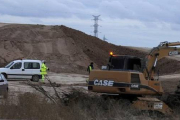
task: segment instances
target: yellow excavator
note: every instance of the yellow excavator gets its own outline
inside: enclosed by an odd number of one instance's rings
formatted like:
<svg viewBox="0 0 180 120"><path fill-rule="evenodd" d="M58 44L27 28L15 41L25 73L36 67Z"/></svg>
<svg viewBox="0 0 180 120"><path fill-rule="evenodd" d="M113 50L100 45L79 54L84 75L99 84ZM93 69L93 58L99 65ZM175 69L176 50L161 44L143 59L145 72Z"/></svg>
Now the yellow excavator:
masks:
<svg viewBox="0 0 180 120"><path fill-rule="evenodd" d="M160 96L164 93L163 92L162 86L160 81L154 77L157 63L159 60L166 56L169 56L180 55L180 48L176 47L180 45L180 42L170 42L164 41L166 42L161 42L157 47L153 48L147 56L143 59L134 56L120 55L114 55L111 51L110 55L109 62L106 66L102 66L102 70L93 70L90 72L88 86L88 90L94 92L102 93L115 94L121 95L136 96L137 99L134 101L132 101L134 107L135 107L141 110L153 110L161 112L165 114L171 114L172 110L162 101L153 96ZM147 97L147 96L151 96L152 97Z"/></svg>

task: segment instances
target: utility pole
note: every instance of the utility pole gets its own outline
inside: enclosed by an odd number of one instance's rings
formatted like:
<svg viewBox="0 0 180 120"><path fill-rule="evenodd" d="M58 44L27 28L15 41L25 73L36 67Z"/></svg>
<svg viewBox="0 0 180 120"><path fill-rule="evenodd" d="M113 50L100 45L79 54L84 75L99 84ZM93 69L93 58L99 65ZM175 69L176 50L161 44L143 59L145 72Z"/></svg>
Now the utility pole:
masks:
<svg viewBox="0 0 180 120"><path fill-rule="evenodd" d="M93 24L94 28L94 36L97 37L98 37L98 25L99 27L98 22L100 15L97 16L93 15L94 19L93 18L94 22L94 26Z"/></svg>

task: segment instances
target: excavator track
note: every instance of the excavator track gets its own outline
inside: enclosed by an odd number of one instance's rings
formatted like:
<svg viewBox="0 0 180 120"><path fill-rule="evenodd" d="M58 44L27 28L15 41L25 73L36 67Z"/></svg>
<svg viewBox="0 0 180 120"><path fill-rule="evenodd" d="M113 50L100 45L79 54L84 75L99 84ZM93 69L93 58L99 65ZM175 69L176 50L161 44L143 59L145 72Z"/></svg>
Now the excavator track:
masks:
<svg viewBox="0 0 180 120"><path fill-rule="evenodd" d="M109 94L102 94L101 96L105 99L113 99L117 100L122 99L129 101L134 108L141 111L156 111L162 113L162 114L171 116L173 114L173 110L165 103L157 98L152 97L148 96L149 97L145 96L143 97L139 97L132 95L125 95Z"/></svg>
<svg viewBox="0 0 180 120"><path fill-rule="evenodd" d="M137 109L140 110L156 111L158 111L166 115L171 115L173 114L173 110L170 108L169 108L167 104L166 104L162 101L156 98L152 98L138 97L138 98L135 102L134 100L132 105Z"/></svg>

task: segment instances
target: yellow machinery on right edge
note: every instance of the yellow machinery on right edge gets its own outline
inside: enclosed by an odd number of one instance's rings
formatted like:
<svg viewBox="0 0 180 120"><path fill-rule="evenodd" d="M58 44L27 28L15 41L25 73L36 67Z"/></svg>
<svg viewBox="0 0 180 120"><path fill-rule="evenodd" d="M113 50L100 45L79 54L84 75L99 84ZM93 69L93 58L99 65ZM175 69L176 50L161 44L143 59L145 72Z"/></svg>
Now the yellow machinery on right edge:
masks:
<svg viewBox="0 0 180 120"><path fill-rule="evenodd" d="M89 91L101 93L116 94L123 95L136 96L136 101L133 101L133 106L141 110L155 110L161 112L165 114L171 114L172 110L163 102L156 98L152 97L141 97L143 96L156 95L154 96L160 95L160 97L163 93L163 90L161 84L161 82L155 79L154 78L155 69L158 61L159 60L166 56L180 55L180 48L174 47L180 45L180 42L162 42L156 47L152 49L145 59L138 58L138 57L123 55L113 55L113 53L111 53L111 55L109 59L109 62L107 66L102 66L102 70L92 70L89 77L88 88Z"/></svg>

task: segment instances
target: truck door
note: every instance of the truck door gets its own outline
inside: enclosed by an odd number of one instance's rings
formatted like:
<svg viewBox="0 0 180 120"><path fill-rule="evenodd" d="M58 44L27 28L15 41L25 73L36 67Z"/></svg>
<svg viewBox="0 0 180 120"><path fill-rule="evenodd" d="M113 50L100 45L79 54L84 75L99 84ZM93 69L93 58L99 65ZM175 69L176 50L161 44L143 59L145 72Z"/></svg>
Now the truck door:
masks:
<svg viewBox="0 0 180 120"><path fill-rule="evenodd" d="M32 62L24 62L24 68L22 73L23 73L26 79L31 79L32 77L32 71L33 73L32 68Z"/></svg>
<svg viewBox="0 0 180 120"><path fill-rule="evenodd" d="M31 79L33 75L40 75L40 63L36 62L24 62L24 68L23 73L27 79Z"/></svg>
<svg viewBox="0 0 180 120"><path fill-rule="evenodd" d="M35 75L40 75L40 63L38 62L32 62L32 74Z"/></svg>
<svg viewBox="0 0 180 120"><path fill-rule="evenodd" d="M18 62L16 63L11 67L10 68L8 72L8 78L13 79L19 79L23 78L22 73L22 62Z"/></svg>

